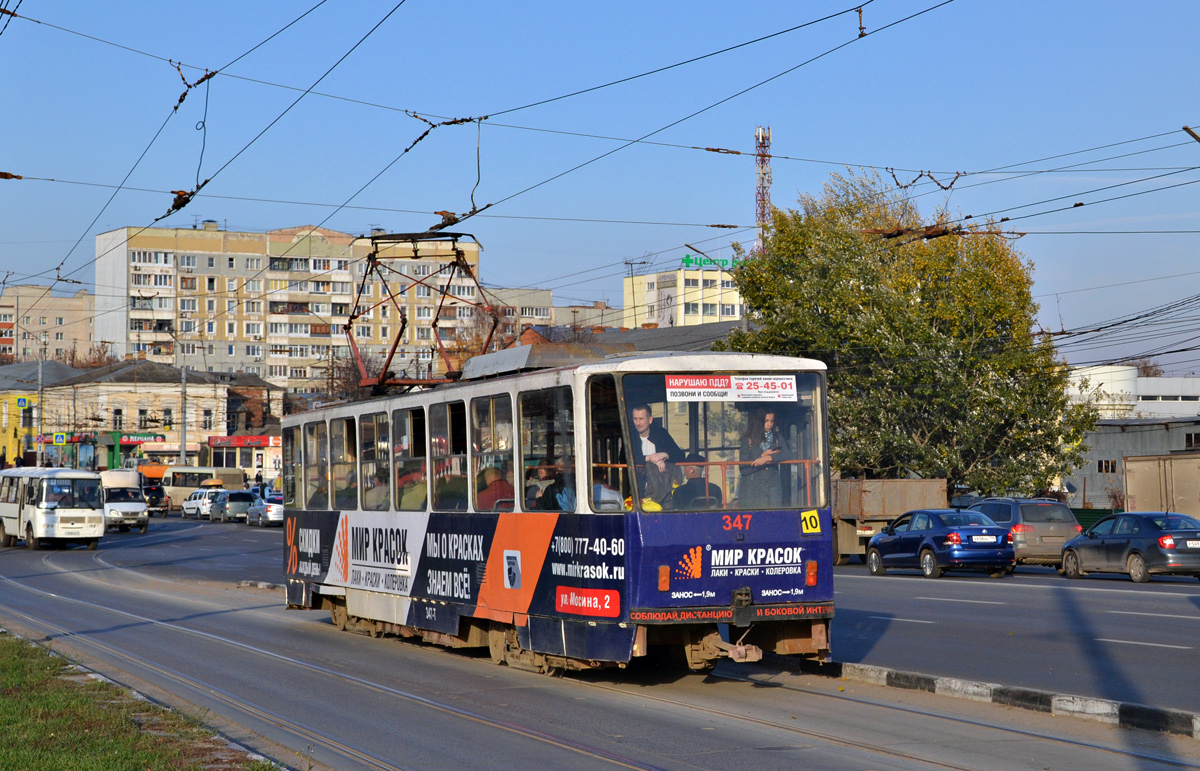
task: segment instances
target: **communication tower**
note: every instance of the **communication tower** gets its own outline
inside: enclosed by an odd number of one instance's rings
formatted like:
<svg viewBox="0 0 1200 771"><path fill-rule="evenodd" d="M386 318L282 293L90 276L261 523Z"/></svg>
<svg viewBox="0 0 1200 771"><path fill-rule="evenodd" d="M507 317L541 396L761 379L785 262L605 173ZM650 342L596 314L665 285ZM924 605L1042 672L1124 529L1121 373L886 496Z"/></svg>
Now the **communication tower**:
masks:
<svg viewBox="0 0 1200 771"><path fill-rule="evenodd" d="M772 175L770 162L771 128L759 126L755 129L756 151L756 224L758 228L758 234L753 251L760 254L763 250L766 232L770 224L771 210L770 189L772 181Z"/></svg>

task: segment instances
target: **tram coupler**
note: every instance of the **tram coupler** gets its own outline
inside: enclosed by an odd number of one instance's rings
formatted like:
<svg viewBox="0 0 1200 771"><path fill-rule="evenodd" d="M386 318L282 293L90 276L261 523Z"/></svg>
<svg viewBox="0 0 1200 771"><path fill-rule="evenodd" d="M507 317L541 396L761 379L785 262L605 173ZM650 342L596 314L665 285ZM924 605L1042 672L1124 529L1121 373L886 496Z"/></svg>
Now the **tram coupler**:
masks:
<svg viewBox="0 0 1200 771"><path fill-rule="evenodd" d="M730 660L740 663L750 663L760 661L763 655L761 648L752 644L730 643L719 639L712 644L723 652Z"/></svg>
<svg viewBox="0 0 1200 771"><path fill-rule="evenodd" d="M684 647L689 667L694 670L703 670L711 668L717 659L726 658L739 663L750 663L762 660L762 650L757 645L740 643L730 643L723 640L718 632L714 631Z"/></svg>

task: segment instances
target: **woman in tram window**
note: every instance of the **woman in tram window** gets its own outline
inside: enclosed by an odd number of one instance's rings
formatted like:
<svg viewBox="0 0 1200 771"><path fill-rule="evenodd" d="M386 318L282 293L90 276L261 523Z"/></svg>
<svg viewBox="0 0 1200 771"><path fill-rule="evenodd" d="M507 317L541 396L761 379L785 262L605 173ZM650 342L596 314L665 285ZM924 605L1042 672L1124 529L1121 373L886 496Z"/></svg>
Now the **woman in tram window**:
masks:
<svg viewBox="0 0 1200 771"><path fill-rule="evenodd" d="M751 412L747 431L742 440L740 451L740 461L739 508L777 508L783 506L783 493L780 461L792 459L783 437L782 429L776 424L776 413L772 410Z"/></svg>

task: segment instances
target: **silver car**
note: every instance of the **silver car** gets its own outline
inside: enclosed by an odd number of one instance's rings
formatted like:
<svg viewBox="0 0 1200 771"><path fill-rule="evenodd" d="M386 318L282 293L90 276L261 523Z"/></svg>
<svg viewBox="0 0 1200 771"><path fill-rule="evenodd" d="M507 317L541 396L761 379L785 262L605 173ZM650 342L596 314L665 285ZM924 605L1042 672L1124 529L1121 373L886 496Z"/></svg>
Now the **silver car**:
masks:
<svg viewBox="0 0 1200 771"><path fill-rule="evenodd" d="M246 521L248 525L256 524L261 527L276 523L282 525L284 521L284 510L282 494L274 492L269 492L265 498L258 498L249 510Z"/></svg>
<svg viewBox="0 0 1200 771"><path fill-rule="evenodd" d="M989 498L972 506L971 510L980 511L998 524L1009 529L1013 533L1016 564L1036 564L1054 566L1061 571L1063 546L1069 540L1076 537L1082 530L1070 508L1063 503L1052 499L1012 498Z"/></svg>

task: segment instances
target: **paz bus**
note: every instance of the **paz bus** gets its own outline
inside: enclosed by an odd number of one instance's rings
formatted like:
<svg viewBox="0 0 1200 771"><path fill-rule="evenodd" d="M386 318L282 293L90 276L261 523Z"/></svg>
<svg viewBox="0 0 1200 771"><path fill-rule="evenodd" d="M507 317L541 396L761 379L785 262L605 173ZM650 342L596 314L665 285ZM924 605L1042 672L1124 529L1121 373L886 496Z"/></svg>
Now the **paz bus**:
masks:
<svg viewBox="0 0 1200 771"><path fill-rule="evenodd" d="M37 549L48 543L81 543L94 550L105 531L105 518L101 496L101 476L92 472L67 469L28 467L0 470L0 547L12 547L22 538L29 549Z"/></svg>
<svg viewBox="0 0 1200 771"><path fill-rule="evenodd" d="M585 347L545 345L511 349L470 359L459 382L421 391L325 407L283 418L284 562L288 608L327 610L338 629L413 637L453 647L487 647L494 662L540 672L624 665L657 649L674 649L695 670L707 669L722 657L751 662L767 652L828 660L833 594L825 366L814 360L740 353L637 353L607 356Z"/></svg>

